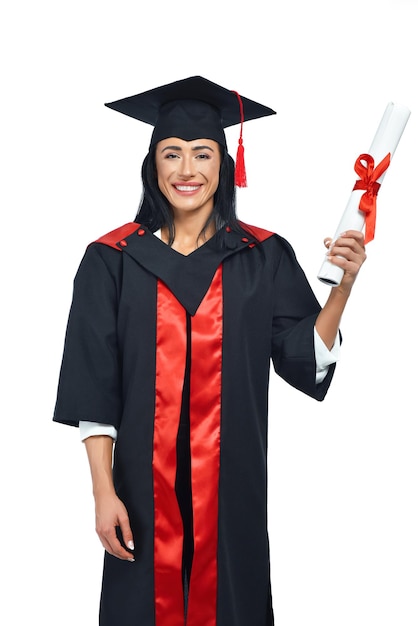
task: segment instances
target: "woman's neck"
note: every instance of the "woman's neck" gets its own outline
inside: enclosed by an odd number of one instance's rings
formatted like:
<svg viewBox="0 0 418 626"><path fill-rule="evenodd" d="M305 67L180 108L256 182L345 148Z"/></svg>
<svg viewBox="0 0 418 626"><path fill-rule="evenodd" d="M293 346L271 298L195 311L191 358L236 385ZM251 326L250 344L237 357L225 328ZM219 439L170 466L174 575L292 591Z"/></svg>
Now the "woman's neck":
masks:
<svg viewBox="0 0 418 626"><path fill-rule="evenodd" d="M174 227L175 237L171 248L184 255L188 255L202 245L214 235L216 231L215 224L213 219L207 224L208 217L188 215L184 217L174 219ZM165 225L161 230L161 238L167 244L169 240L169 233L168 229Z"/></svg>

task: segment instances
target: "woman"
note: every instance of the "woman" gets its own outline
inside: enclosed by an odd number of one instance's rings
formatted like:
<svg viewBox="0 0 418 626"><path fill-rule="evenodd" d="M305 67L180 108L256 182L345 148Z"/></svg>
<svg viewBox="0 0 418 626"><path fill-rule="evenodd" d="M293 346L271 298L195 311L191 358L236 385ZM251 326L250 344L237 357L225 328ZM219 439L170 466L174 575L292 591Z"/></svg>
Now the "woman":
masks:
<svg viewBox="0 0 418 626"><path fill-rule="evenodd" d="M274 114L272 110L197 76L109 104L116 110L154 125L150 148L143 165L143 199L135 221L118 228L90 245L77 272L62 364L54 420L80 427L90 463L96 508L96 529L106 551L100 609L100 626L268 626L273 624L267 526L267 404L270 364L291 385L319 401L325 397L334 372L341 317L365 255L363 235L355 230L340 235L329 251L329 259L345 271L340 286L333 288L322 310L288 242L274 233L238 222L235 213L234 161L227 152L224 127L254 118ZM236 169L243 172L240 153Z"/></svg>

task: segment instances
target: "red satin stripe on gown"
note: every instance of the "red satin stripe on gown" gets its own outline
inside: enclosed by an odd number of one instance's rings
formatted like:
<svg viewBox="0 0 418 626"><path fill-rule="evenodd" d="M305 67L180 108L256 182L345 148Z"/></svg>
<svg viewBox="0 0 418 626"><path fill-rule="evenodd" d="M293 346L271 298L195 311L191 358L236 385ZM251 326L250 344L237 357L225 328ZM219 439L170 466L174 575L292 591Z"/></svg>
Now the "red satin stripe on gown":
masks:
<svg viewBox="0 0 418 626"><path fill-rule="evenodd" d="M218 494L220 450L221 383L222 353L222 268L219 267L211 285L195 316L191 320L190 426L194 544L194 553L188 601L187 626L216 626L218 517ZM182 577L183 526L175 490L176 468L176 444L185 372L187 342L185 310L163 283L158 281L157 333L156 401L153 462L155 514L154 549L156 626L185 626Z"/></svg>
<svg viewBox="0 0 418 626"><path fill-rule="evenodd" d="M153 467L155 512L154 529L154 561L156 626L184 626L184 605L182 575L183 527L175 490L176 468L176 446L186 362L186 314L183 307L162 282L158 280L156 390L156 399L154 433Z"/></svg>
<svg viewBox="0 0 418 626"><path fill-rule="evenodd" d="M205 297L192 321L190 400L190 425L194 535L194 553L189 594L187 626L216 626L217 580L218 512L218 495L220 452L221 386L222 358L222 266L220 266Z"/></svg>

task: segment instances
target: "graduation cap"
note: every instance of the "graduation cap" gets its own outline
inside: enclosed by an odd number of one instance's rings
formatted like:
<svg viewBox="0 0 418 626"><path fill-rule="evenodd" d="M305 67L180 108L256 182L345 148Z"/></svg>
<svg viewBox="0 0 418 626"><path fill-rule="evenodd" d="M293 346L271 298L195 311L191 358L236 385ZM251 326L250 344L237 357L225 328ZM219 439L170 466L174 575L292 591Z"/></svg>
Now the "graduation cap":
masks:
<svg viewBox="0 0 418 626"><path fill-rule="evenodd" d="M242 187L246 186L242 132L243 122L275 114L272 109L247 98L232 90L227 89L200 76L194 76L152 89L145 92L109 103L104 103L107 107L154 126L150 147L163 139L174 136L187 141L201 138L212 139L227 148L224 128L241 123L240 135L236 161L235 176L237 186Z"/></svg>

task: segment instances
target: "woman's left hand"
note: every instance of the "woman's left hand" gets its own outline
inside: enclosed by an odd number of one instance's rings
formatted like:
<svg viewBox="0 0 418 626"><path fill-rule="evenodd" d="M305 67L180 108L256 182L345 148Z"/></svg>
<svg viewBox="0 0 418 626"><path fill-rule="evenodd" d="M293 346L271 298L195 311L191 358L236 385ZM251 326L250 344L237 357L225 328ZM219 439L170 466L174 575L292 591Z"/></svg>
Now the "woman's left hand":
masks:
<svg viewBox="0 0 418 626"><path fill-rule="evenodd" d="M355 230L349 230L340 234L334 242L329 238L325 239L324 243L328 250L327 256L330 262L340 267L344 270L344 274L340 284L340 289L350 291L355 280L362 265L365 261L367 257L365 249L364 236L362 232Z"/></svg>

